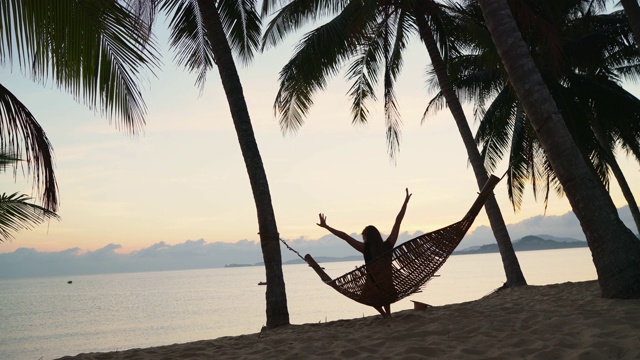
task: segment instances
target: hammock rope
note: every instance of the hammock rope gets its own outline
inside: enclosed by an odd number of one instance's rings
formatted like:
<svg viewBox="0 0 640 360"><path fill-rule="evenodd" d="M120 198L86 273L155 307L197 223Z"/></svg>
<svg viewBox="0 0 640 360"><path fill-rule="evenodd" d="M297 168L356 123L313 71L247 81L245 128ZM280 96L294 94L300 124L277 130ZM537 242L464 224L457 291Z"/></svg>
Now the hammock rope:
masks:
<svg viewBox="0 0 640 360"><path fill-rule="evenodd" d="M281 238L278 239L289 249L289 250L293 252L301 259L306 262L305 258L297 251L291 247Z"/></svg>
<svg viewBox="0 0 640 360"><path fill-rule="evenodd" d="M460 243L497 184L502 179L492 174L468 212L461 220L443 228L421 235L402 244L361 266L333 280L314 259L308 254L303 257L281 239L287 248L295 253L309 264L326 284L345 296L357 302L370 306L379 307L396 302L412 294L420 292L425 285L435 274L446 261Z"/></svg>

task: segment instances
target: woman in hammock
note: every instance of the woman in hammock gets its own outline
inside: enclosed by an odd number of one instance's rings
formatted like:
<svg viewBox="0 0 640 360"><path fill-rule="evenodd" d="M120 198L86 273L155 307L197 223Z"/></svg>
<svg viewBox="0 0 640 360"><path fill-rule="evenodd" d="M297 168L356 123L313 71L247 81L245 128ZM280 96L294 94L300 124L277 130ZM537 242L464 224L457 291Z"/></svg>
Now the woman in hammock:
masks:
<svg viewBox="0 0 640 360"><path fill-rule="evenodd" d="M356 240L344 232L331 227L326 222L326 216L320 212L319 216L320 221L317 225L326 229L334 235L344 240L356 250L363 253L366 265L374 259L394 248L398 238L401 223L405 214L408 203L411 195L406 188L406 196L400 211L397 216L391 232L386 241L383 241L380 233L377 228L371 225L367 226L362 232L363 242ZM384 288L388 291L395 291L392 280L392 272L391 255L389 254L387 259L381 267L376 266L375 270L367 268L372 282L380 287ZM382 307L374 307L383 317L391 317L390 304L387 304Z"/></svg>

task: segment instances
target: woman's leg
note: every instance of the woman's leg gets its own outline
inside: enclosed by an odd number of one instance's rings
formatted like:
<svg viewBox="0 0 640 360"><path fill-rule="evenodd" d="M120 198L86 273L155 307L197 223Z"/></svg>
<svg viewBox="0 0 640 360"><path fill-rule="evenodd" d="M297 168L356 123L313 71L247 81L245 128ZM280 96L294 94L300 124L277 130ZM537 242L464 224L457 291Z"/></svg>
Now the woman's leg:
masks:
<svg viewBox="0 0 640 360"><path fill-rule="evenodd" d="M390 317L390 314L386 312L385 311L382 307L373 307L381 314L383 318Z"/></svg>

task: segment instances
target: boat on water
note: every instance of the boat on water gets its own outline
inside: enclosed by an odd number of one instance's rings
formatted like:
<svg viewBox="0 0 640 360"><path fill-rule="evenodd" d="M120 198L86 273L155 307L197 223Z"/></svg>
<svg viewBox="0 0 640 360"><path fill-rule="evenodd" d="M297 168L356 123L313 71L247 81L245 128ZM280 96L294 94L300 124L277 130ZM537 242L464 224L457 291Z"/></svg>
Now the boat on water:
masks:
<svg viewBox="0 0 640 360"><path fill-rule="evenodd" d="M257 284L260 285L266 285L267 284L266 281L261 281Z"/></svg>

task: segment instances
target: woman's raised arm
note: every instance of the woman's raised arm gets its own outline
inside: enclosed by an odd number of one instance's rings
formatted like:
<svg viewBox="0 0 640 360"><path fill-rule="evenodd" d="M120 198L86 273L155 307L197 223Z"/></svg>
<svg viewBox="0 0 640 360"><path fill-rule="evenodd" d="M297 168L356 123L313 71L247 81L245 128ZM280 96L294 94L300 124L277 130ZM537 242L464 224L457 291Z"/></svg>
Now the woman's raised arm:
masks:
<svg viewBox="0 0 640 360"><path fill-rule="evenodd" d="M406 211L407 205L412 195L408 192L408 188L406 188L406 194L405 199L401 208L396 218L394 225L390 234L387 240L392 247L394 247L399 235L400 226L403 219Z"/></svg>
<svg viewBox="0 0 640 360"><path fill-rule="evenodd" d="M326 229L334 235L344 240L356 250L363 253L364 249L364 243L357 240L353 238L344 232L333 228L326 224L326 216L320 212L319 217L320 221L317 225Z"/></svg>

